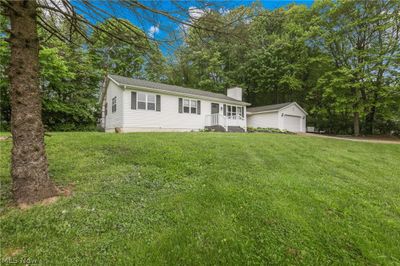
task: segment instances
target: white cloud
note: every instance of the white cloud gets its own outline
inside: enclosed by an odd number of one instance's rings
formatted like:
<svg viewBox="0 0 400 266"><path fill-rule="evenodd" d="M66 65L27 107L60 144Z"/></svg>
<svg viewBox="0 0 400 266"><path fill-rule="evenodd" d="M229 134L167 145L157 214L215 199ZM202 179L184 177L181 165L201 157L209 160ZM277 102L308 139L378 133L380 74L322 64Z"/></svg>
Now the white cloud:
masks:
<svg viewBox="0 0 400 266"><path fill-rule="evenodd" d="M159 33L160 30L159 27L160 26L152 25L148 31L148 35L152 38L153 38L155 34Z"/></svg>
<svg viewBox="0 0 400 266"><path fill-rule="evenodd" d="M38 0L39 4L52 8L62 11L60 12L71 13L69 9L66 7L65 3L60 0L52 0L54 1L46 0ZM46 17L52 15L63 16L57 12L48 10L49 9L44 9L43 12Z"/></svg>
<svg viewBox="0 0 400 266"><path fill-rule="evenodd" d="M66 6L68 4L68 0L65 4L62 0L51 0L53 1L47 0L39 0L38 3L46 7L52 8L57 10L59 11L55 11L44 8L42 8L43 15L44 19L54 22L50 24L54 24L57 28L61 26L62 23L65 19L65 15L61 14L62 13L66 13L72 15L74 15L73 14L70 9Z"/></svg>
<svg viewBox="0 0 400 266"><path fill-rule="evenodd" d="M197 8L198 7L191 6L193 7L189 7L188 11L190 19L190 20L194 20L198 19L204 15L205 14L205 10Z"/></svg>
<svg viewBox="0 0 400 266"><path fill-rule="evenodd" d="M188 14L189 18L187 22L187 24L181 24L179 27L186 33L189 27L190 26L188 24L193 24L194 23L206 13L209 9L201 9L194 6L192 6L188 8Z"/></svg>
<svg viewBox="0 0 400 266"><path fill-rule="evenodd" d="M219 12L221 15L225 15L229 14L231 10L229 9L227 9L222 7L219 9Z"/></svg>

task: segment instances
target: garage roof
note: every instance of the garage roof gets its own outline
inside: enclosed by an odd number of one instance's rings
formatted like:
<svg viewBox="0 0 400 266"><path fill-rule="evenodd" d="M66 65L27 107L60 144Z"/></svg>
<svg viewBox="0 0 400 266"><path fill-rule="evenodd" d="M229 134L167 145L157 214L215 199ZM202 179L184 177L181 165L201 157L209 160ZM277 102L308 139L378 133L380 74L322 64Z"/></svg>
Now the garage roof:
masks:
<svg viewBox="0 0 400 266"><path fill-rule="evenodd" d="M286 102L288 103L284 103L278 104L270 105L255 107L247 108L247 111L250 112L256 112L273 111L277 111L293 103L291 102Z"/></svg>
<svg viewBox="0 0 400 266"><path fill-rule="evenodd" d="M284 103L278 104L270 105L255 107L247 108L247 112L250 113L270 112L278 111L286 107L294 104L295 105L306 114L308 114L295 102L286 102L288 103Z"/></svg>

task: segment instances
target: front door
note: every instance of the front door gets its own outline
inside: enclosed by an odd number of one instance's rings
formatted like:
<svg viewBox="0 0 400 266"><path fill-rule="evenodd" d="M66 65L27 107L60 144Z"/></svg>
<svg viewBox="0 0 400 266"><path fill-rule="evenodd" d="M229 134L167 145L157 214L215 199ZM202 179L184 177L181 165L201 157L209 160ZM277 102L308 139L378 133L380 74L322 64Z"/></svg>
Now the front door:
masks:
<svg viewBox="0 0 400 266"><path fill-rule="evenodd" d="M219 112L219 104L217 103L211 103L211 114L218 114Z"/></svg>

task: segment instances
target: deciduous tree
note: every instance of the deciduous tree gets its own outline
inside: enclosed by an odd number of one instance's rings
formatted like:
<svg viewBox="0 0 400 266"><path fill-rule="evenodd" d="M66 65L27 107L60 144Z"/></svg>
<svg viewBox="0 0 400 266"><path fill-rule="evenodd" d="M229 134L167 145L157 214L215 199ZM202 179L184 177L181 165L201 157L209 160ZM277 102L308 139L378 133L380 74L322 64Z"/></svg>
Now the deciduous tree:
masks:
<svg viewBox="0 0 400 266"><path fill-rule="evenodd" d="M112 30L103 29L95 24L109 17L116 17L112 10L122 8L141 21L158 16L162 16L169 20L189 26L192 24L187 21L187 16L182 16L182 10L187 12L187 8L180 6L178 2L174 5L180 12L179 14L159 8L155 2L123 1L114 1L98 3L89 1L76 1L70 2L66 0L57 1L53 0L43 1L29 0L1 0L1 12L9 18L10 27L7 31L9 35L8 40L11 48L10 67L8 73L10 83L11 105L11 128L13 140L11 174L13 181L12 190L14 199L19 203L32 203L58 194L57 188L49 178L47 157L45 152L44 137L44 129L42 121L42 101L40 87L39 52L40 44L38 33L38 26L46 30L61 40L72 44L74 40L59 30L56 24L48 23L47 15L56 19L61 17L70 23L72 31L78 33L89 42L88 30L100 30L115 39L130 43L135 47L137 43L118 35ZM206 4L199 2L199 6ZM139 34L136 38L142 38Z"/></svg>

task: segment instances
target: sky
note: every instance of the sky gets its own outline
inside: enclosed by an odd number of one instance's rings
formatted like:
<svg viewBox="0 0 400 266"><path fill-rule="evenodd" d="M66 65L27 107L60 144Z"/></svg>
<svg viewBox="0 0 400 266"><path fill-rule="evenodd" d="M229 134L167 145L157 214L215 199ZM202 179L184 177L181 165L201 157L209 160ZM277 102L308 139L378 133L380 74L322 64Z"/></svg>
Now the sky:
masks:
<svg viewBox="0 0 400 266"><path fill-rule="evenodd" d="M110 1L98 0L90 1L90 3L106 11L109 15L99 19L99 16L87 11L84 6L79 5L79 1L70 1L78 8L78 12L85 16L91 23L97 23L111 15L129 20L131 23L140 28L151 38L157 40L163 53L166 55L171 54L180 43L179 36L171 36L183 25L162 15L156 15L151 12L146 12L139 10L135 13L125 7L120 6L117 1ZM184 1L178 1L164 0L154 1L146 0L140 2L147 6L170 13L175 18L181 21L190 21L189 14L193 17L201 16L202 10L207 7L203 6L201 1L188 0ZM248 6L257 1L245 0L246 1L233 0L209 0L208 3L211 3L213 9L217 9L222 12L226 12L230 9L240 6ZM315 0L257 0L265 8L271 10L291 4L301 4L310 7Z"/></svg>
<svg viewBox="0 0 400 266"><path fill-rule="evenodd" d="M314 1L315 0L299 0L295 1L291 0L263 0L261 2L265 8L269 9L273 9L277 8L290 4L294 3L297 4L303 4L308 6L309 7L311 6ZM237 3L244 2L254 2L252 1L232 1L235 2L239 2Z"/></svg>

